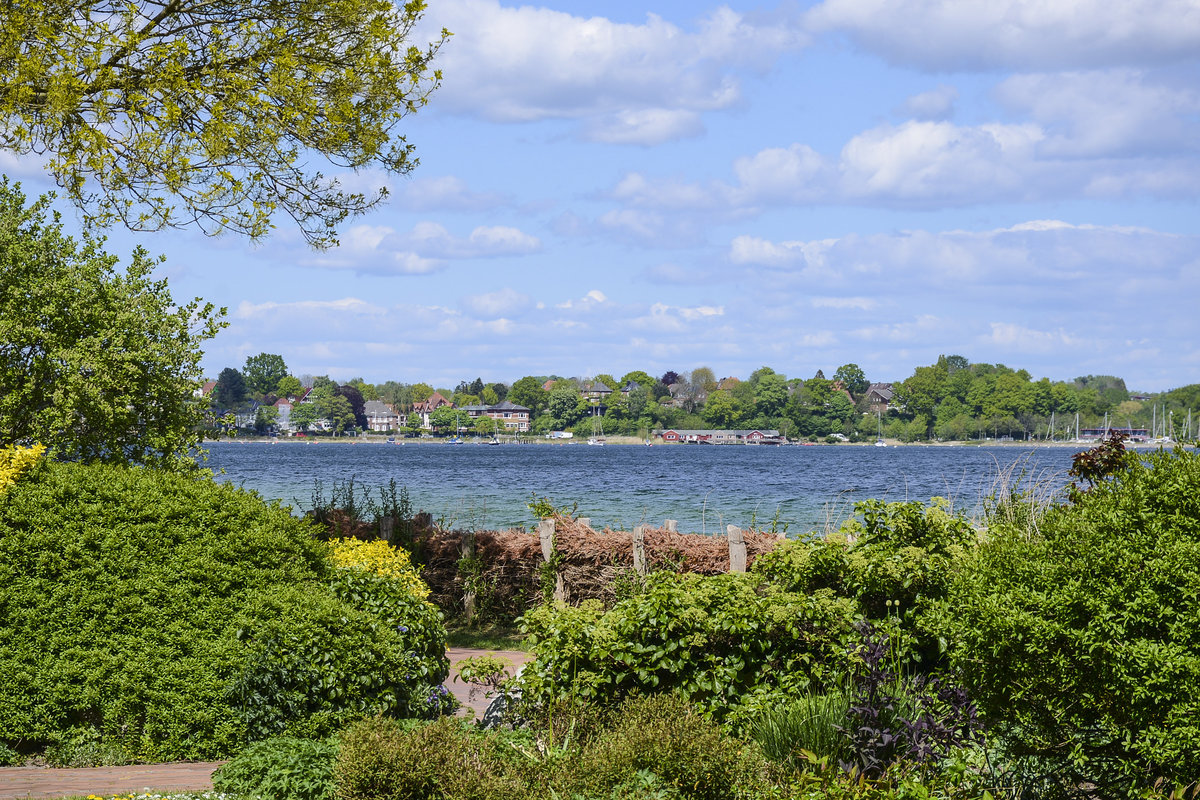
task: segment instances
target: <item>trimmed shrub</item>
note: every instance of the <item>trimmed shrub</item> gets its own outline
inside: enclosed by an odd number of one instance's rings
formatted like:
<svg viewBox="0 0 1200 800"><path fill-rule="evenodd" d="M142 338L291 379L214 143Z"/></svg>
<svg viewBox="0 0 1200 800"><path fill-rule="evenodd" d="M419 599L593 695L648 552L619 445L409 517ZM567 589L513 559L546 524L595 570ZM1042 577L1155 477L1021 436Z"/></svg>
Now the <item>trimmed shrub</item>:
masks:
<svg viewBox="0 0 1200 800"><path fill-rule="evenodd" d="M246 800L334 800L334 765L337 755L337 746L327 742L285 737L275 737L251 745L214 773L212 777L214 791L235 795Z"/></svg>
<svg viewBox="0 0 1200 800"><path fill-rule="evenodd" d="M381 707L410 714L428 698L405 698L444 674L444 653L431 663L427 642L410 645L397 614L385 620L369 612L370 598L352 604L339 598L324 545L312 539L310 525L254 494L206 479L125 467L45 463L0 495L0 703L0 741L27 748L87 740L91 729L127 760L210 759L229 755L252 737L283 730L325 731L350 716ZM427 609L413 625L436 639L435 610ZM320 685L319 702L292 702L289 697ZM303 679L289 673L289 666L299 666Z"/></svg>
<svg viewBox="0 0 1200 800"><path fill-rule="evenodd" d="M1071 504L1048 509L1034 525L993 524L977 559L954 587L945 626L953 644L952 659L992 728L1002 735L1019 768L1033 780L1049 779L1065 794L1088 789L1108 797L1133 794L1161 780L1187 785L1200 774L1200 620L1200 454L1178 449L1127 456L1107 480L1098 476L1091 490L1073 492Z"/></svg>
<svg viewBox="0 0 1200 800"><path fill-rule="evenodd" d="M814 596L782 592L759 586L754 576L730 574L708 577L691 574L655 573L648 577L644 591L604 612L598 601L586 601L578 607L550 605L533 610L523 617L522 628L528 634L535 660L525 668L519 680L525 703L548 705L567 697L613 705L628 695L676 691L707 714L721 718L739 704L753 699L755 692L773 690L796 696L811 689L820 689L846 670L853 632L851 603L818 592Z"/></svg>

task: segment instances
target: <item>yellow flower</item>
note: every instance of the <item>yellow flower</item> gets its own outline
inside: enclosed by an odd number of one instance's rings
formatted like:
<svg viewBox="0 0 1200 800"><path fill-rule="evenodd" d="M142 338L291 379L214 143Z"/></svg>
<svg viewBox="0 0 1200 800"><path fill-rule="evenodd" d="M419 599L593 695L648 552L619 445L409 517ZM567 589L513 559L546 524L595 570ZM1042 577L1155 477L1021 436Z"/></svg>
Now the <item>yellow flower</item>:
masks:
<svg viewBox="0 0 1200 800"><path fill-rule="evenodd" d="M44 445L36 444L26 448L15 446L0 448L0 495L10 486L15 483L19 476L40 459L46 449Z"/></svg>
<svg viewBox="0 0 1200 800"><path fill-rule="evenodd" d="M400 580L413 594L422 599L427 598L430 592L428 587L421 579L405 551L393 548L384 540L366 541L355 539L343 539L329 542L329 558L337 568L356 569Z"/></svg>

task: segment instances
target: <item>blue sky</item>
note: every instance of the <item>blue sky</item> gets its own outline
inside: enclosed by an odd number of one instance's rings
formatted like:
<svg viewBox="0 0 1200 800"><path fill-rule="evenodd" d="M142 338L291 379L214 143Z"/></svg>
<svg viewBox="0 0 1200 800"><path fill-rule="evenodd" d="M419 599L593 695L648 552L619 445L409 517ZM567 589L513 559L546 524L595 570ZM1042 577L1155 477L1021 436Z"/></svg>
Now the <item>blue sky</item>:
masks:
<svg viewBox="0 0 1200 800"><path fill-rule="evenodd" d="M411 178L361 174L350 179L392 188L386 207L343 228L340 249L315 254L285 222L263 243L177 232L139 236L113 231L109 248L125 255L136 241L169 257L163 270L177 299L199 295L229 309L230 326L208 345L204 365L210 376L261 351L280 353L294 372L449 385L473 379L512 381L524 375L686 371L699 366L742 378L763 364L796 378L856 361L872 380L899 380L944 352L1025 369L1058 381L1095 373L1124 376L1132 389L1156 391L1200 381L1200 2L1189 0L836 0L808 4L567 2L520 6L494 0L430 0L425 35L443 26L455 33L439 58L446 80L430 104L403 128L422 162ZM36 166L0 153L0 169L44 191Z"/></svg>

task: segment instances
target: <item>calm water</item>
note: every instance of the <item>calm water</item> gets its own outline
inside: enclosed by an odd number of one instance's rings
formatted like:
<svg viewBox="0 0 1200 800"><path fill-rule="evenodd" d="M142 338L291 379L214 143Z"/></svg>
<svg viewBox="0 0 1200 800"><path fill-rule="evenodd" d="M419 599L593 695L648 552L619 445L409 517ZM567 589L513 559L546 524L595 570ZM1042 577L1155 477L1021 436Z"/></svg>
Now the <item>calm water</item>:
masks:
<svg viewBox="0 0 1200 800"><path fill-rule="evenodd" d="M767 526L776 515L792 534L823 528L827 521L848 517L854 501L871 498L924 501L935 495L949 497L957 507L972 514L998 485L1001 475L1024 474L1028 478L1063 485L1074 448L894 447L890 448L835 446L789 447L518 445L497 446L426 444L310 444L286 442L275 445L264 443L210 443L209 465L221 478L299 509L309 509L316 480L321 480L327 497L333 483L351 480L376 492L392 479L408 488L413 505L456 527L499 528L530 525L534 518L525 506L532 496L550 498L557 506L578 504L578 515L590 517L593 525L628 530L638 523L659 524L666 518L678 520L682 531L714 533L728 524Z"/></svg>

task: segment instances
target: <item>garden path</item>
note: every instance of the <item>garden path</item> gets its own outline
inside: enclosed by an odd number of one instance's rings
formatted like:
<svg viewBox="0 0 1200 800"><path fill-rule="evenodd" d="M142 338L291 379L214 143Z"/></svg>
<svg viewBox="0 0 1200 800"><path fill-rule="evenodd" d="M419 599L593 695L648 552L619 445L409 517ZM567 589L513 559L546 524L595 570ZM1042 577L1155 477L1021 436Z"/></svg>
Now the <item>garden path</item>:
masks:
<svg viewBox="0 0 1200 800"><path fill-rule="evenodd" d="M64 769L35 767L0 767L0 800L27 800L73 796L84 797L91 794L104 796L149 791L161 792L180 791L198 792L212 789L211 775L223 762L140 765L114 767ZM489 701L484 697L470 698L468 685L456 680L459 662L468 657L483 655L503 656L519 668L531 659L530 654L518 651L492 651L463 648L449 648L447 654L451 662L451 673L446 685L463 704L460 715L469 715L468 709L474 709L476 717L481 716Z"/></svg>

